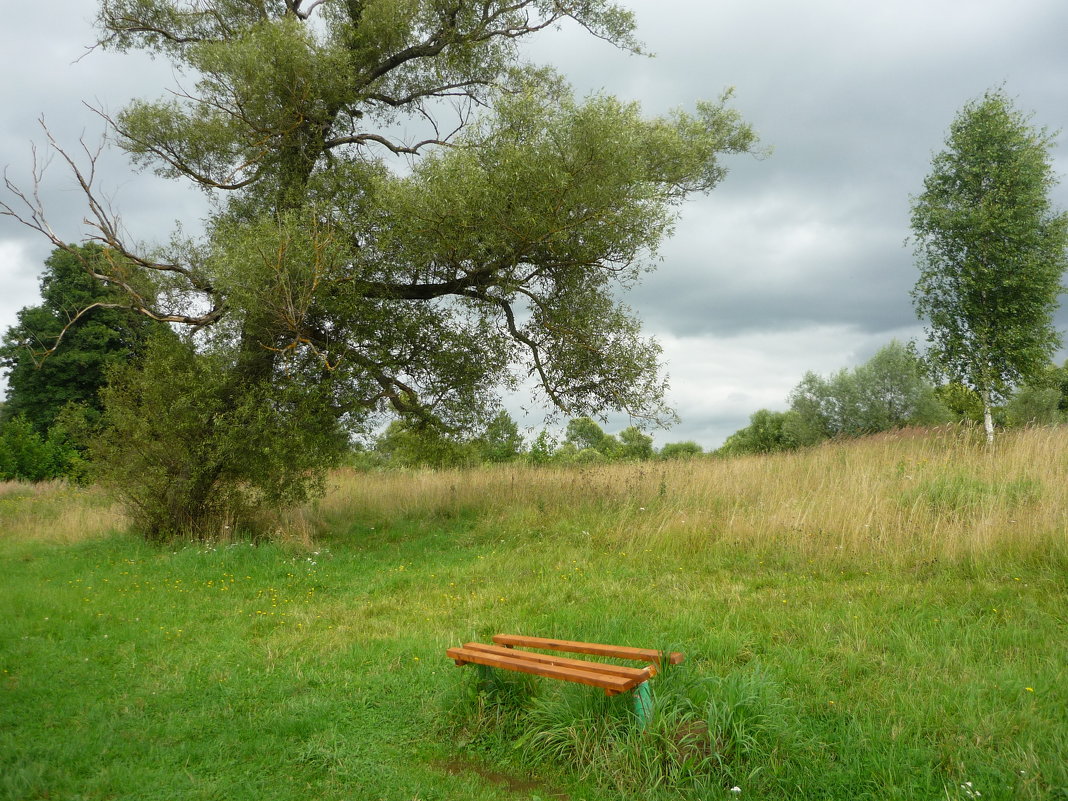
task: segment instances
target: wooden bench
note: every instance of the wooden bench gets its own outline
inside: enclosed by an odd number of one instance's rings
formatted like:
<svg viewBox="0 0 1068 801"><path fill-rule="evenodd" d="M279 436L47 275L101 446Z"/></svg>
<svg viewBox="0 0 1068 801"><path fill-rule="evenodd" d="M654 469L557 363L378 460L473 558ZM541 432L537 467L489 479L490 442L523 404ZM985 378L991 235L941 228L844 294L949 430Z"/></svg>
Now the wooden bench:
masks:
<svg viewBox="0 0 1068 801"><path fill-rule="evenodd" d="M664 653L656 650L545 638L498 634L493 637L493 645L473 642L447 649L446 654L459 666L469 663L544 676L601 688L610 696L638 688L658 672L664 657L672 665L683 662L684 654L677 652ZM515 646L646 662L645 667L637 668L518 650Z"/></svg>

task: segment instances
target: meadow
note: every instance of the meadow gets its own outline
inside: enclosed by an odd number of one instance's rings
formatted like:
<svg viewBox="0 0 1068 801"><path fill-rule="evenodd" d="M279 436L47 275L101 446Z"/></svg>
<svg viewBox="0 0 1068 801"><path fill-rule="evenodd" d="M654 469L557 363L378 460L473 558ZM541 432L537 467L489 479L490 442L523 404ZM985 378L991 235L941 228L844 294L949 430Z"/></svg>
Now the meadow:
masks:
<svg viewBox="0 0 1068 801"><path fill-rule="evenodd" d="M775 456L558 468L511 466L463 471L337 472L325 499L278 520L273 541L151 546L127 531L120 512L97 492L60 485L0 485L0 798L11 799L687 799L1068 799L1068 429L1040 428L1007 432L989 453L968 428L906 431ZM608 698L590 688L512 674L485 676L445 659L444 648L501 631L681 650L688 659L652 681L657 710L647 729L636 724L627 696Z"/></svg>

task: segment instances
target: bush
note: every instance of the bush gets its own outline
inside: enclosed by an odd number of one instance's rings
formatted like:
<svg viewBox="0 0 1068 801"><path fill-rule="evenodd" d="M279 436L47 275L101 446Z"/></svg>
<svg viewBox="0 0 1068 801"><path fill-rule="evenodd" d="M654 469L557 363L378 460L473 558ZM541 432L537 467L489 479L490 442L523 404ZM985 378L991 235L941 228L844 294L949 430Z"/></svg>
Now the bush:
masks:
<svg viewBox="0 0 1068 801"><path fill-rule="evenodd" d="M557 441L546 430L542 430L534 439L527 454L527 458L530 463L536 465L541 465L548 464L554 460L557 452Z"/></svg>
<svg viewBox="0 0 1068 801"><path fill-rule="evenodd" d="M428 424L420 424L405 420L393 420L375 443L375 450L387 466L405 468L417 467L446 468L473 466L479 462L481 447L477 441L465 441L451 437L438 428Z"/></svg>
<svg viewBox="0 0 1068 801"><path fill-rule="evenodd" d="M1059 408L1062 393L1057 389L1050 388L1022 387L1005 406L1005 415L1009 425L1049 425L1063 422L1063 415Z"/></svg>
<svg viewBox="0 0 1068 801"><path fill-rule="evenodd" d="M620 432L619 439L621 446L621 456L626 459L645 461L652 458L654 454L652 437L643 433L636 426L631 426Z"/></svg>
<svg viewBox="0 0 1068 801"><path fill-rule="evenodd" d="M517 424L507 412L502 410L488 423L482 435L477 441L479 447L481 460L489 462L498 463L512 461L522 455L524 443Z"/></svg>
<svg viewBox="0 0 1068 801"><path fill-rule="evenodd" d="M118 496L137 528L150 540L164 540L180 537L207 539L241 533L262 534L272 510L302 502L321 487L326 468L337 463L348 447L329 414L316 390L282 382L277 378L257 384L238 382L225 358L195 351L191 344L160 338L152 343L142 363L117 369L104 393L104 428L91 445L95 475Z"/></svg>
<svg viewBox="0 0 1068 801"><path fill-rule="evenodd" d="M37 482L72 475L75 479L84 474L84 462L61 426L53 426L47 438L41 437L25 417L19 416L7 422L0 430L0 480L19 480Z"/></svg>
<svg viewBox="0 0 1068 801"><path fill-rule="evenodd" d="M805 423L796 411L776 412L763 409L754 413L750 418L750 425L732 434L716 453L722 455L733 455L775 452L794 449L812 443L818 436L814 437L806 434Z"/></svg>
<svg viewBox="0 0 1068 801"><path fill-rule="evenodd" d="M697 443L692 441L684 441L686 442L671 443L665 444L659 453L659 457L666 460L673 459L686 459L693 458L702 454L704 449Z"/></svg>

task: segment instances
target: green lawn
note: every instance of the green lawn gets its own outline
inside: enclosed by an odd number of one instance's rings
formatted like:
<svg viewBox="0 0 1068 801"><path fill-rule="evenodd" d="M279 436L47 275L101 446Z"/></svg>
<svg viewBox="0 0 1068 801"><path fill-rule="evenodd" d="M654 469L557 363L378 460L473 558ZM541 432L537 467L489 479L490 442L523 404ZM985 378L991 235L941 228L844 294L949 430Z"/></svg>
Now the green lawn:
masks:
<svg viewBox="0 0 1068 801"><path fill-rule="evenodd" d="M473 518L426 518L365 523L333 532L311 550L284 546L151 547L126 534L66 544L0 539L0 797L14 799L333 799L650 798L1023 799L1068 798L1068 580L1057 561L930 563L903 568L818 563L792 554L751 556L737 545L684 554L616 551L578 530L550 535L489 530ZM589 688L510 674L486 685L473 667L457 668L444 655L445 647L500 631L682 649L685 665L654 680L660 719L643 733L627 711L628 698L608 699Z"/></svg>

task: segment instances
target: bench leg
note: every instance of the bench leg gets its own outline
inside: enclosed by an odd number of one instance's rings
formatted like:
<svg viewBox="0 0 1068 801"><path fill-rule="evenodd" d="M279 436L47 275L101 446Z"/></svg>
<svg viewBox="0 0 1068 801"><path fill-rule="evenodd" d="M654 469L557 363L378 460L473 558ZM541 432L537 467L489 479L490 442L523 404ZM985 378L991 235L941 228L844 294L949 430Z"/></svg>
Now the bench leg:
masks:
<svg viewBox="0 0 1068 801"><path fill-rule="evenodd" d="M646 729L653 714L653 701L652 696L648 682L642 682L635 687L633 691L634 703L634 712L638 719L642 729Z"/></svg>
<svg viewBox="0 0 1068 801"><path fill-rule="evenodd" d="M493 669L487 665L475 663L477 671L477 683L479 690L486 691L492 686L493 675L492 674Z"/></svg>

